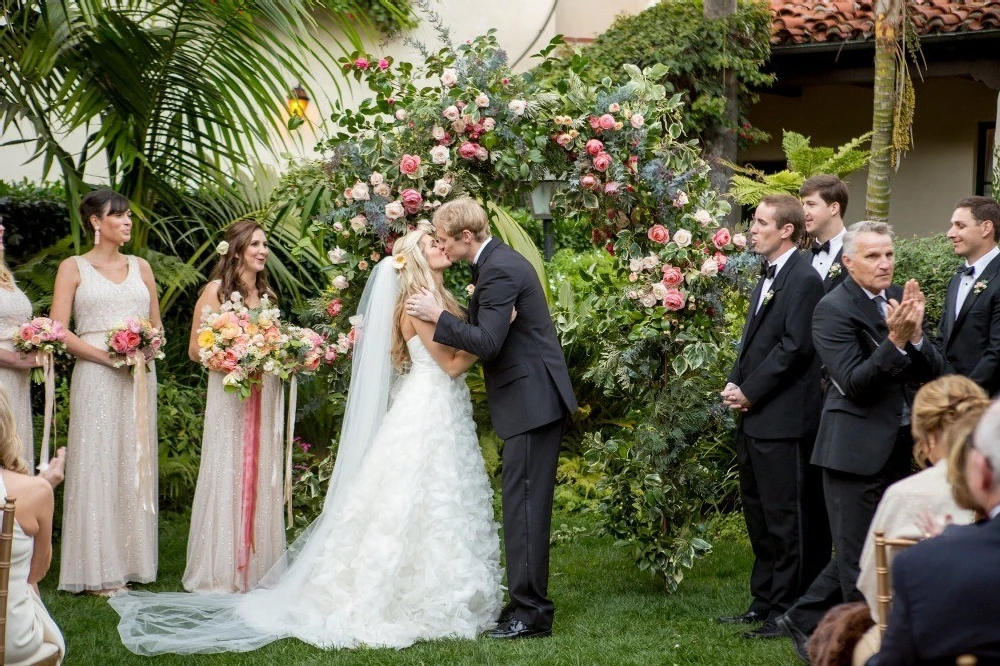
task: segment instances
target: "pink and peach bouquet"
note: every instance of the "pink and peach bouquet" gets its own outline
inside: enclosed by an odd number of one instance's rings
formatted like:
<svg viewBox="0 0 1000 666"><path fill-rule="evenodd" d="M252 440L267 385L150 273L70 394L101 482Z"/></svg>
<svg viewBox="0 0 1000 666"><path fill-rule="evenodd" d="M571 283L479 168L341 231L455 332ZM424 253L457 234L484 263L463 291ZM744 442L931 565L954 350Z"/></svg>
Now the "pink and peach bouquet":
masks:
<svg viewBox="0 0 1000 666"><path fill-rule="evenodd" d="M288 339L285 368L288 373L297 372L307 374L315 373L323 363L330 364L337 360L337 352L335 346L329 345L324 337L310 328L289 325L285 329Z"/></svg>
<svg viewBox="0 0 1000 666"><path fill-rule="evenodd" d="M47 317L35 317L28 322L20 326L13 337L14 348L23 355L34 354L56 355L66 353L66 331L60 322L51 319ZM36 367L31 370L31 380L37 384L44 382L44 373L42 368Z"/></svg>
<svg viewBox="0 0 1000 666"><path fill-rule="evenodd" d="M144 318L128 318L108 331L106 339L110 357L115 367L134 366L141 362L145 363L164 358L165 337L163 331Z"/></svg>

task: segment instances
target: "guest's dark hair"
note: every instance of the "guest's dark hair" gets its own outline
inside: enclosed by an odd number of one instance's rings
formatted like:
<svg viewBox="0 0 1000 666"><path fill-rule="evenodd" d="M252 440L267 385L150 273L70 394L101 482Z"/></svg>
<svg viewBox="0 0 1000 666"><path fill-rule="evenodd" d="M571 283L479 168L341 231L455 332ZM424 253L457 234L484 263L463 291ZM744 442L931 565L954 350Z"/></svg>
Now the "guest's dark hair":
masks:
<svg viewBox="0 0 1000 666"><path fill-rule="evenodd" d="M839 206L839 212L842 218L846 215L849 198L848 189L844 181L832 174L821 174L806 179L799 190L799 196L803 197L813 194L818 194L828 206L836 202Z"/></svg>
<svg viewBox="0 0 1000 666"><path fill-rule="evenodd" d="M970 196L962 199L956 204L956 208L968 208L979 226L988 219L993 225L993 236L995 241L1000 240L1000 203L991 198L982 196Z"/></svg>
<svg viewBox="0 0 1000 666"><path fill-rule="evenodd" d="M122 195L107 188L101 188L90 192L84 196L79 205L79 212L86 232L93 235L94 227L90 217L95 216L99 219L110 214L119 215L131 210L130 201Z"/></svg>
<svg viewBox="0 0 1000 666"><path fill-rule="evenodd" d="M254 234L257 230L264 231L263 227L254 219L244 219L231 224L225 230L224 240L228 243L228 249L220 258L213 270L210 279L221 281L219 292L220 301L225 302L235 290L246 298L245 287L240 280L243 267L243 257L246 250L250 245ZM267 295L272 302L277 300L276 293L269 284L267 267L256 275L256 288L259 296Z"/></svg>
<svg viewBox="0 0 1000 666"><path fill-rule="evenodd" d="M793 226L791 241L797 244L805 234L805 215L801 203L796 197L785 194L763 196L759 204L767 205L775 209L776 226L780 229L789 224Z"/></svg>

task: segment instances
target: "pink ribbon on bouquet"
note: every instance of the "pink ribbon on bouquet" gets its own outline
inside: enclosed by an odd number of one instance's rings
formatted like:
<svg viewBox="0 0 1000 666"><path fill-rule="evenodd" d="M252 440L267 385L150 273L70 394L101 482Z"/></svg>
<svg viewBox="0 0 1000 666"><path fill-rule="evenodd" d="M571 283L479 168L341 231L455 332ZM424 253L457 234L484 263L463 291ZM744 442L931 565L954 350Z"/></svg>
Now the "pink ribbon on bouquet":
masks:
<svg viewBox="0 0 1000 666"><path fill-rule="evenodd" d="M55 440L54 431L55 391L55 364L52 354L48 353L41 356L44 381L44 395L45 395L42 439L39 463L36 468L40 472L48 468L50 457L50 434L54 445Z"/></svg>
<svg viewBox="0 0 1000 666"><path fill-rule="evenodd" d="M297 377L293 374L290 381L289 390L289 399L286 423L286 450L284 484L284 499L287 509L287 525L291 526L293 522L292 487L292 465L295 419L297 404Z"/></svg>
<svg viewBox="0 0 1000 666"><path fill-rule="evenodd" d="M149 433L147 380L147 372L145 356L141 354L129 358L129 363L133 369L135 416L135 423L138 449L135 482L140 494L143 510L155 515L157 507L157 502L155 494L155 481L153 477L153 466L154 454L151 448Z"/></svg>
<svg viewBox="0 0 1000 666"><path fill-rule="evenodd" d="M241 527L239 547L237 558L237 572L242 574L244 592L248 587L249 566L251 553L255 550L254 543L254 529L259 467L261 406L261 390L259 384L254 384L244 410L241 497Z"/></svg>

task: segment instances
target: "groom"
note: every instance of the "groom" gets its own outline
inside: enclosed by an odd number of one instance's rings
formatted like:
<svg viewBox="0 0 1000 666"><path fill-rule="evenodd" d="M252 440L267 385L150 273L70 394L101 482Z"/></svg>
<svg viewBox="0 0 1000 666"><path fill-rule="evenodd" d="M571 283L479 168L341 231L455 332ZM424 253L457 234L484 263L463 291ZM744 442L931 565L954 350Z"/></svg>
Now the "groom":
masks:
<svg viewBox="0 0 1000 666"><path fill-rule="evenodd" d="M569 416L578 408L561 348L551 319L544 293L534 268L524 257L489 234L489 221L482 206L465 196L442 205L433 216L438 241L452 261L464 260L472 264L474 290L469 305L469 323L443 310L429 292L408 298L406 305L407 314L436 324L434 341L475 354L482 360L493 429L505 441L502 456L502 508L509 602L501 614L498 626L489 636L504 639L550 636L555 606L547 596L551 511L560 444Z"/></svg>

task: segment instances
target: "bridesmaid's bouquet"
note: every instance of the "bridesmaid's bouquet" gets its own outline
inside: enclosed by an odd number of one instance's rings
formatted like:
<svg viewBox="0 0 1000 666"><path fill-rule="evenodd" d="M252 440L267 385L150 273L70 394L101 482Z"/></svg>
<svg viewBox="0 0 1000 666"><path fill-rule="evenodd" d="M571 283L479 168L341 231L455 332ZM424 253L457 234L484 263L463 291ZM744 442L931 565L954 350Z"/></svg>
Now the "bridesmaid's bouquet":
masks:
<svg viewBox="0 0 1000 666"><path fill-rule="evenodd" d="M66 331L60 322L51 319L47 317L36 317L20 326L13 338L14 348L24 355L35 353L53 355L66 353ZM44 368L36 367L31 370L31 378L34 383L41 384L44 380Z"/></svg>
<svg viewBox="0 0 1000 666"><path fill-rule="evenodd" d="M211 370L223 372L223 388L228 392L240 394L241 398L249 397L253 386L260 383L264 374L282 375L285 367L289 337L283 330L278 308L273 307L266 296L262 297L260 305L255 308L248 308L238 292L234 292L218 312L205 312L198 333L199 354L202 365Z"/></svg>
<svg viewBox="0 0 1000 666"><path fill-rule="evenodd" d="M148 360L164 358L163 347L165 343L165 337L162 330L154 326L147 318L129 318L108 331L106 340L109 348L109 355L113 362L114 367L121 367L125 365L136 366L140 361L147 364Z"/></svg>

